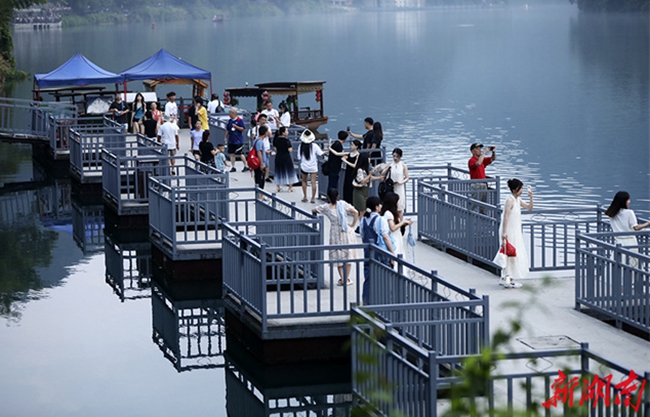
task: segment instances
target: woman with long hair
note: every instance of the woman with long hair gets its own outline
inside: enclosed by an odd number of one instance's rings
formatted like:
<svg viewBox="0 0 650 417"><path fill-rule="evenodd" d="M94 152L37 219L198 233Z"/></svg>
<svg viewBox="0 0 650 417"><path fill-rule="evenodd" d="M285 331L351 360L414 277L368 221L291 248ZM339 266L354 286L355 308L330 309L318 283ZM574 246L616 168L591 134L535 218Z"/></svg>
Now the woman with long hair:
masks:
<svg viewBox="0 0 650 417"><path fill-rule="evenodd" d="M516 256L507 258L506 266L502 269L502 273L499 284L507 288L520 288L522 284L514 281L520 279L525 278L529 271L529 262L524 242L522 229L521 210L522 207L528 210L533 210L533 194L532 189L528 186L528 192L529 202L525 203L520 197L523 191L523 183L517 178L506 181L511 193L506 199L499 229L499 237L502 244L508 243L515 247L516 251Z"/></svg>
<svg viewBox="0 0 650 417"><path fill-rule="evenodd" d="M141 93L137 93L132 104L131 115L132 132L144 134L143 118L147 109L147 106Z"/></svg>
<svg viewBox="0 0 650 417"><path fill-rule="evenodd" d="M604 213L610 218L610 222L613 232L620 233L638 231L650 226L650 221L639 225L636 216L633 210L629 209L631 202L630 194L625 191L618 191L614 197L612 202ZM636 236L630 235L626 236L616 236L615 239L617 243L627 247L631 247L630 250L636 251L635 246L639 246Z"/></svg>
<svg viewBox="0 0 650 417"><path fill-rule="evenodd" d="M342 156L342 160L346 166L343 187L343 198L347 203L353 204L353 196L354 190L353 181L355 177L356 166L359 153L359 149L361 149L361 142L355 139L351 142L350 147L351 151L346 155Z"/></svg>
<svg viewBox="0 0 650 417"><path fill-rule="evenodd" d="M287 104L283 101L279 104L280 122L281 126L285 126L283 127L289 128L291 124L291 114L289 111Z"/></svg>
<svg viewBox="0 0 650 417"><path fill-rule="evenodd" d="M372 165L377 166L381 161L381 151L380 150L383 139L383 131L382 126L380 122L374 122L372 127L373 137L370 146L373 149L379 149L373 152L370 156L372 161Z"/></svg>
<svg viewBox="0 0 650 417"><path fill-rule="evenodd" d="M273 144L276 154L275 158L274 179L278 192L282 191L282 185L287 185L290 192L294 191L293 186L297 178L291 154L292 150L291 143L288 138L288 128L284 126L281 126L274 135Z"/></svg>
<svg viewBox="0 0 650 417"><path fill-rule="evenodd" d="M408 169L406 165L402 160L403 153L400 148L395 148L392 153L392 162L385 166L382 172L382 176L384 179L389 178L393 180L393 192L399 195L399 202L398 209L401 218L405 210L406 200L405 184L409 179Z"/></svg>
<svg viewBox="0 0 650 417"><path fill-rule="evenodd" d="M355 174L353 182L353 206L362 213L365 209L366 201L368 198L372 178L373 179L371 174L368 153L360 153L356 163Z"/></svg>
<svg viewBox="0 0 650 417"><path fill-rule="evenodd" d="M300 164L300 168L302 176L302 185L303 197L302 202L307 202L307 182L308 176L310 177L312 190L311 203L315 203L315 199L317 191L318 157L325 153L320 147L313 143L315 139L315 136L308 128L302 133L300 138L301 142L299 154Z"/></svg>
<svg viewBox="0 0 650 417"><path fill-rule="evenodd" d="M403 240L403 236L400 229L413 223L411 220L402 218L402 213L398 210L400 197L397 193L389 192L384 197L382 201L382 207L381 214L385 219L387 223L394 242L395 242L395 254L404 256L405 254Z"/></svg>
<svg viewBox="0 0 650 417"><path fill-rule="evenodd" d="M340 201L338 190L334 189L329 189L327 193L328 203L317 206L312 209L313 214L321 214L327 217L330 221L330 234L329 245L350 245L356 243L356 238L353 231L359 217L359 212L351 205L344 201ZM349 276L352 265L351 261L336 263L340 278L338 281L338 286L349 285L353 283ZM354 258L353 250L349 249L333 249L329 251L329 259L340 261L350 260ZM348 223L348 213L354 216L352 223Z"/></svg>

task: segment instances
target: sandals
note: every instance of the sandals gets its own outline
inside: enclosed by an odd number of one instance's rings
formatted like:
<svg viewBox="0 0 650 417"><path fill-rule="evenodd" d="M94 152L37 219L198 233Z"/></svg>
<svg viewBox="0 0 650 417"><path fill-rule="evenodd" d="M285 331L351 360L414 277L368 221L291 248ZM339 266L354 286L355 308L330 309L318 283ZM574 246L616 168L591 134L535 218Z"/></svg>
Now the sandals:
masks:
<svg viewBox="0 0 650 417"><path fill-rule="evenodd" d="M306 203L308 201L307 198L303 198L301 201L304 203Z"/></svg>
<svg viewBox="0 0 650 417"><path fill-rule="evenodd" d="M348 286L353 284L353 280L352 280L348 278L347 281L346 285ZM343 286L343 282L342 279L339 279L337 283L338 286Z"/></svg>

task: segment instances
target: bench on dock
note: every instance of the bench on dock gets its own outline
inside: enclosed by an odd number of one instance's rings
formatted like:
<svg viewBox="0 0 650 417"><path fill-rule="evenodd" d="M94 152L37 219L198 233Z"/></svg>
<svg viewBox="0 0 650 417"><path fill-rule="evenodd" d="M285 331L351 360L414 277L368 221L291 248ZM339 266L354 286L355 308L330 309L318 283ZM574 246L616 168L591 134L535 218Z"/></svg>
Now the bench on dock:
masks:
<svg viewBox="0 0 650 417"><path fill-rule="evenodd" d="M489 415L496 410L525 410L550 415L551 411L542 408L541 403L549 399L551 386L558 377L559 370L571 377L584 378L597 375L602 378L612 374L612 384L603 385L600 395L586 401L585 410L598 406L599 415L619 415L625 405L615 403L616 394L622 395L621 387L615 388L614 381L621 381L629 377L631 370L607 360L590 351L587 344L582 344L578 349L534 350L525 352L493 353L489 357L496 364L489 371L482 388L476 380L473 393L453 393L463 382L455 371L464 369L469 359L479 359L477 354L456 354L429 347L419 339L427 332L411 332L409 338L400 331L403 326L416 326L441 325L437 319L410 321L409 316L426 313L429 306L417 304L411 308L407 305L404 311L396 310L391 321L384 321L386 306L352 307L352 376L353 392L359 403L368 405L383 415L402 413L411 417L437 417L450 409L452 399L462 401L461 395L471 395L466 400L477 406L480 415ZM631 382L640 385L650 381L650 372L633 378ZM647 395L640 401L642 409L648 410L650 400ZM575 401L577 406L582 388L580 384L575 390ZM601 395L607 395L612 400L606 403ZM436 317L432 310L429 315Z"/></svg>
<svg viewBox="0 0 650 417"><path fill-rule="evenodd" d="M577 233L575 241L576 248L575 283L575 308L579 311L583 308L608 320L613 320L619 329L624 325L633 327L645 333L646 337L650 337L650 232L615 233L611 232L591 233ZM624 246L616 243L616 238L635 236L639 244L635 246Z"/></svg>

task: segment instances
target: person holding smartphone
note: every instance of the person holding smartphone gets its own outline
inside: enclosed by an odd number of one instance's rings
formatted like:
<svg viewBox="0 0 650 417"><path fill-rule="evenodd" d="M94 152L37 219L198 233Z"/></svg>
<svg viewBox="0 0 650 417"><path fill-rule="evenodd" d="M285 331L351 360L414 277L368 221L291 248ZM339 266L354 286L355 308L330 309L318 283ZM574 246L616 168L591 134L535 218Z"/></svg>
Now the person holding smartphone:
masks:
<svg viewBox="0 0 650 417"><path fill-rule="evenodd" d="M486 180L485 167L493 163L496 159L496 146L492 146L484 148L484 144L473 143L470 147L470 151L472 155L468 162L468 166L470 174L470 179L475 180ZM486 203L487 201L487 194L488 184L484 181L473 181L471 185L473 199ZM484 208L477 205L472 206L472 211L478 211L483 215L485 211ZM490 156L486 156L488 152L492 152Z"/></svg>

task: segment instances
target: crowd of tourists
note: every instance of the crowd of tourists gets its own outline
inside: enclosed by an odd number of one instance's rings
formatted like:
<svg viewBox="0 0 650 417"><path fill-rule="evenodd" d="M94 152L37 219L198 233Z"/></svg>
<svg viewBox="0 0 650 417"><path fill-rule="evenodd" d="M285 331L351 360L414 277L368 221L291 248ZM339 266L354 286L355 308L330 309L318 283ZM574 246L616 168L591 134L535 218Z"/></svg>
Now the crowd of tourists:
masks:
<svg viewBox="0 0 650 417"><path fill-rule="evenodd" d="M315 134L306 128L301 134L298 152L298 167L294 166L293 145L288 137L292 117L285 102L280 103L278 112L270 99L265 101L261 110L250 121L250 129L234 107L230 109L223 142L215 147L211 142L207 113L222 113L224 109L218 95L213 94L206 108L201 97L196 97L187 114L190 127L190 152L203 163L224 171L236 172L236 160L243 162L242 171L252 171L255 185L264 190L265 183L274 183L278 192L295 191L294 186L300 183L303 203L316 203L319 170L327 176L326 203L311 208L314 213L326 216L330 222L330 245L347 245L356 243L359 235L363 242L373 243L396 255L405 255L405 230L413 222L404 216L406 203L406 184L409 180L408 166L402 161L403 152L399 147L392 150L390 161L383 162L381 147L383 140L382 124L369 117L364 119L365 133L360 134L345 130L338 131L336 138L323 147L317 144ZM521 209L532 210L534 206L532 187L527 188L528 202L521 199L525 185L517 177L506 181L510 192L504 201L499 230L500 248L493 261L503 270L498 284L506 288L520 288L530 269L522 229ZM163 114L154 102L147 105L139 92L130 106L123 103L119 93L109 110L125 131L131 126L132 131L157 139L166 145L171 157L180 149L177 107L174 92L168 94ZM496 147L473 143L470 147L471 156L468 163L473 211L485 214L489 189L485 169L496 161ZM650 226L650 222L639 224L633 211L629 209L631 196L624 191L619 191L605 214L610 217L613 230L620 233L640 230ZM349 261L357 256L349 249L333 249L329 255L331 260L340 261L336 266L339 272L339 285L351 285ZM258 162L253 166L245 154L246 142L243 134L248 130L248 144ZM637 245L634 236L619 236L616 242L633 247ZM364 270L364 302L367 302L369 280L367 266ZM369 196L373 182L380 182L379 196ZM275 156L273 180L269 170L271 156ZM319 166L319 158L325 155L328 160Z"/></svg>

